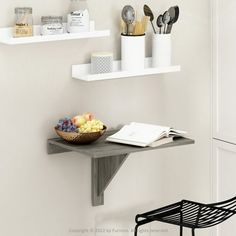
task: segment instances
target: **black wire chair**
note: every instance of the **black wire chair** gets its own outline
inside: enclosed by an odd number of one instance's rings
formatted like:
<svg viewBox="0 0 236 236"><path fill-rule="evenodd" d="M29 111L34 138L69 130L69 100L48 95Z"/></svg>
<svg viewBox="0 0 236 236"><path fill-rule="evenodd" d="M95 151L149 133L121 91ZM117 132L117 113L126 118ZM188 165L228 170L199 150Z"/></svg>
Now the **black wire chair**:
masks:
<svg viewBox="0 0 236 236"><path fill-rule="evenodd" d="M185 200L151 211L142 214L138 214L135 219L136 223L137 224L135 228L134 235L137 236L139 226L155 221L158 221L175 225L178 225L180 228L180 236L184 235L183 234L183 227L190 228L192 231L192 236L195 236L195 229L206 228L214 226L223 222L228 219L236 213L236 197L222 202L210 204L206 204Z"/></svg>

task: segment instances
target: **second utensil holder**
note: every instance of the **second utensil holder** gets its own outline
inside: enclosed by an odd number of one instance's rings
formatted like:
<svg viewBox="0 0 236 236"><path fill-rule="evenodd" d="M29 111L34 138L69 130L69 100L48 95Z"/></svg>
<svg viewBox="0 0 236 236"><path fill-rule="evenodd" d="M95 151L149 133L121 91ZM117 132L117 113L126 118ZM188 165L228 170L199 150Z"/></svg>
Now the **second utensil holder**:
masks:
<svg viewBox="0 0 236 236"><path fill-rule="evenodd" d="M155 34L153 35L152 52L152 65L154 68L159 67L171 66L172 48L171 38L171 34Z"/></svg>
<svg viewBox="0 0 236 236"><path fill-rule="evenodd" d="M136 71L143 70L145 65L145 35L135 36L133 36L121 35L121 67L122 71Z"/></svg>

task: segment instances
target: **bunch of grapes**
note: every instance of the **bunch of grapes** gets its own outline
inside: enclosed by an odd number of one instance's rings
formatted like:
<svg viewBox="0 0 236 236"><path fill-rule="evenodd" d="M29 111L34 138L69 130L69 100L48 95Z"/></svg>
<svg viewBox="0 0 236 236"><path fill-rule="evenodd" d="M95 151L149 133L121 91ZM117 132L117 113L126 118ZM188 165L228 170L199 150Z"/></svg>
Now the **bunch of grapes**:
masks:
<svg viewBox="0 0 236 236"><path fill-rule="evenodd" d="M99 120L94 119L90 121L88 121L84 124L81 126L80 126L79 130L81 133L85 133L98 132L102 130L103 130L104 124Z"/></svg>
<svg viewBox="0 0 236 236"><path fill-rule="evenodd" d="M56 127L58 130L66 132L78 132L77 127L75 126L70 118L66 118L64 119L60 119Z"/></svg>

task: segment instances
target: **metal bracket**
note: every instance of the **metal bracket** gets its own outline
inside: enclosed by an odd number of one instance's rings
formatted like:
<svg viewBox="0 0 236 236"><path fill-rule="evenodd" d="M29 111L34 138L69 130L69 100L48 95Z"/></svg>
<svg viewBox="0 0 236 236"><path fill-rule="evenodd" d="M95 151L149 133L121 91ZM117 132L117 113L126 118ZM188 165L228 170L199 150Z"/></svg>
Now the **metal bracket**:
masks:
<svg viewBox="0 0 236 236"><path fill-rule="evenodd" d="M92 161L92 205L95 206L104 205L104 192L120 168L127 158L129 154L125 154L125 155L114 156L99 158L93 158Z"/></svg>

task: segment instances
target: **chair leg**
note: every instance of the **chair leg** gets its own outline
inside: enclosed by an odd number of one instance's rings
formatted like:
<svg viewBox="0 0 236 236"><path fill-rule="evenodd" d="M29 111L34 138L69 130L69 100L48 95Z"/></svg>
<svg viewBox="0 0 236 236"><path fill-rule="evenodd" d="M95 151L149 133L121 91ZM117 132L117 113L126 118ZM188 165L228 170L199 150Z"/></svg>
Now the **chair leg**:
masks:
<svg viewBox="0 0 236 236"><path fill-rule="evenodd" d="M138 230L139 225L136 225L135 228L134 232L134 236L137 236Z"/></svg>
<svg viewBox="0 0 236 236"><path fill-rule="evenodd" d="M193 227L192 232L192 236L195 236L195 229Z"/></svg>
<svg viewBox="0 0 236 236"><path fill-rule="evenodd" d="M143 225L153 222L155 220L151 220L147 219L141 220L139 222L137 215L135 220L137 224L136 225L134 231L134 236L137 236L138 232L138 228Z"/></svg>
<svg viewBox="0 0 236 236"><path fill-rule="evenodd" d="M180 236L183 236L183 228L182 224L183 220L183 215L181 211L180 213Z"/></svg>
<svg viewBox="0 0 236 236"><path fill-rule="evenodd" d="M180 236L183 236L183 226L180 226Z"/></svg>

